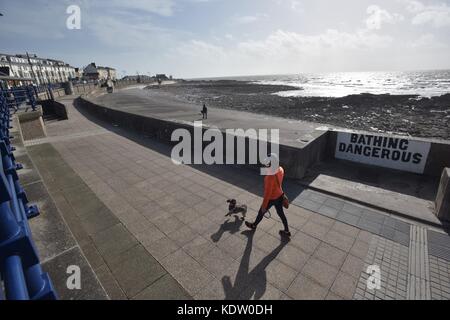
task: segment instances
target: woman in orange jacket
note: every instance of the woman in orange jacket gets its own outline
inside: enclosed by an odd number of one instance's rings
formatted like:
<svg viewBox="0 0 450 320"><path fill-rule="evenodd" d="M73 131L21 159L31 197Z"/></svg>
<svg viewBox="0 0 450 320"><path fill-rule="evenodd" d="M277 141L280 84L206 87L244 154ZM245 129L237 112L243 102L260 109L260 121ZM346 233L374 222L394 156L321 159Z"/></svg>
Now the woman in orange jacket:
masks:
<svg viewBox="0 0 450 320"><path fill-rule="evenodd" d="M246 226L254 230L262 220L266 212L273 206L275 206L276 211L280 218L284 226L284 230L280 230L280 235L290 237L291 235L288 224L287 219L284 212L283 205L283 197L284 193L282 189L282 184L284 176L284 170L280 165L271 175L266 175L264 179L264 197L263 202L259 211L256 219L254 223L245 222ZM270 159L278 158L276 154L271 154L269 159L264 160L266 168L271 166Z"/></svg>

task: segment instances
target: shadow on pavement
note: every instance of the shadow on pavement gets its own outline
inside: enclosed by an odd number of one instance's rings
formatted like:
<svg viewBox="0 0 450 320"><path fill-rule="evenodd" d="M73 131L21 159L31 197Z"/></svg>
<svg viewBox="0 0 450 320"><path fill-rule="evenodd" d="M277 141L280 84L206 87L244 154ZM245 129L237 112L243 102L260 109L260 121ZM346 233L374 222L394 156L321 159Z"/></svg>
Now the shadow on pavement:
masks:
<svg viewBox="0 0 450 320"><path fill-rule="evenodd" d="M439 184L439 178L386 168L376 167L370 165L351 162L343 160L334 159L319 163L312 167L308 171L308 175L301 180L307 184L311 183L321 175L325 175L341 179L350 183L358 183L373 187L379 188L393 192L407 195L434 202Z"/></svg>
<svg viewBox="0 0 450 320"><path fill-rule="evenodd" d="M222 225L221 224L219 229L215 234L211 235L211 240L212 238L213 242L218 242L221 238L225 232L229 232L230 234L234 234L238 232L244 221L244 220L237 216L234 216L234 221L229 219L227 219Z"/></svg>
<svg viewBox="0 0 450 320"><path fill-rule="evenodd" d="M252 297L255 301L261 299L266 291L267 283L266 268L278 255L289 241L289 239L282 238L280 244L271 252L265 257L250 271L250 258L253 244L253 240L255 233L254 229L241 232L248 237L248 240L239 267L234 283L232 283L229 276L225 276L221 279L225 294L225 300L232 300L236 299L245 300L250 300Z"/></svg>

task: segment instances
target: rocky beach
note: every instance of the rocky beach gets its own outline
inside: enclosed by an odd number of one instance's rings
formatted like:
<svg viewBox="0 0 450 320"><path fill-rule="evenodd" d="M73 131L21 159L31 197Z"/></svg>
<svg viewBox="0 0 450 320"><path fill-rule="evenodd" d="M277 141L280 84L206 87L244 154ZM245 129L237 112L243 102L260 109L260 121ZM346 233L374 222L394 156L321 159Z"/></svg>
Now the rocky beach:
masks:
<svg viewBox="0 0 450 320"><path fill-rule="evenodd" d="M304 96L292 97L283 97L275 93L299 89L285 85L269 85L243 81L227 80L206 80L202 81L180 81L176 83L159 87L151 86L146 89L151 90L159 90L171 95L180 100L196 103L200 105L204 103L213 107L271 115L286 118L320 123L361 130L376 132L385 132L420 137L450 139L450 93L429 98L416 95L399 95L362 93L340 97L308 97Z"/></svg>

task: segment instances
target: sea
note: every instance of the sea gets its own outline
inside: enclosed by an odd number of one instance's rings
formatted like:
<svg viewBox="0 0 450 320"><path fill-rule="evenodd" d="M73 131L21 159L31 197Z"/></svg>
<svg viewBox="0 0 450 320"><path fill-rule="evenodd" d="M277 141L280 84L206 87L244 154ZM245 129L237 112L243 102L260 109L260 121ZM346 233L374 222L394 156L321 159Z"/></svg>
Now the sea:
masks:
<svg viewBox="0 0 450 320"><path fill-rule="evenodd" d="M306 73L286 75L273 75L228 77L201 79L204 80L235 80L270 85L285 85L292 86L293 90L282 91L274 94L285 97L296 97L300 96L311 97L342 97L353 94L360 94L364 93L377 94L406 95L416 95L424 97L432 97L450 93L450 70L431 70L429 71L385 72L343 72L321 73Z"/></svg>

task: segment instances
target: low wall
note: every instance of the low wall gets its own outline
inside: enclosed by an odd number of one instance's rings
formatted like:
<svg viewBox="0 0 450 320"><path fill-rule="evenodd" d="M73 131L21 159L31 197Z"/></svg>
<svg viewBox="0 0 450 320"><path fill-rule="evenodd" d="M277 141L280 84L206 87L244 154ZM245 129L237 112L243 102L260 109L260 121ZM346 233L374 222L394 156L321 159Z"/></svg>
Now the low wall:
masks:
<svg viewBox="0 0 450 320"><path fill-rule="evenodd" d="M147 137L155 138L171 145L175 145L179 143L171 141L172 132L176 129L186 129L194 137L194 126L130 113L105 107L94 103L85 97L77 98L76 104L84 110L98 118L110 123L115 124ZM285 169L287 176L293 178L302 178L305 174L308 168L319 161L323 160L325 156L328 138L328 131L316 132L316 138L301 148L297 148L284 145L279 146L280 163ZM246 137L245 144L246 155L245 159L248 164L249 152L250 144L256 142ZM231 136L223 131L221 131L225 149L227 139ZM237 144L235 140L234 147L234 163L236 163L237 157ZM203 142L203 150L211 142ZM260 168L258 165L249 165L254 169ZM192 145L191 153L193 156L193 142ZM236 138L233 134L232 140Z"/></svg>
<svg viewBox="0 0 450 320"><path fill-rule="evenodd" d="M35 139L42 138L46 137L46 133L45 128L42 117L43 113L41 107L37 107L36 111L32 111L21 113L17 115L20 125L20 129L22 133L23 140L30 140Z"/></svg>
<svg viewBox="0 0 450 320"><path fill-rule="evenodd" d="M66 88L60 88L56 89L52 89L53 98L47 89L45 92L38 93L38 99L42 101L43 100L51 100L52 98L56 99L67 95ZM86 94L90 93L91 92L97 88L98 86L94 84L76 84L78 85L73 85L73 94L77 95Z"/></svg>
<svg viewBox="0 0 450 320"><path fill-rule="evenodd" d="M42 108L44 116L49 115L56 115L59 119L66 120L68 119L68 115L67 110L65 105L54 100L43 100L45 101L41 101Z"/></svg>
<svg viewBox="0 0 450 320"><path fill-rule="evenodd" d="M47 91L45 92L38 93L37 98L38 96L38 100L46 100L51 98Z"/></svg>
<svg viewBox="0 0 450 320"><path fill-rule="evenodd" d="M106 92L106 88L101 87L98 85L93 83L81 84L72 85L70 90L67 89L67 82L64 87L56 89L52 89L53 98L50 93L47 90L38 94L38 100L49 100L54 98L58 98L66 96L71 90L74 95L85 95L90 94L98 90L102 92ZM152 81L140 81L142 82L135 81L117 80L114 85L115 88L120 89L130 86L138 85L143 84L148 84L155 83Z"/></svg>
<svg viewBox="0 0 450 320"><path fill-rule="evenodd" d="M88 93L99 87L94 84L79 84L73 86L73 90L74 94L79 95Z"/></svg>
<svg viewBox="0 0 450 320"><path fill-rule="evenodd" d="M439 188L437 194L435 203L436 207L436 214L439 219L444 220L450 222L450 168L445 168L442 173Z"/></svg>
<svg viewBox="0 0 450 320"><path fill-rule="evenodd" d="M429 156L425 168L424 174L435 176L441 176L442 172L446 167L450 167L450 142L445 142L433 141L431 145Z"/></svg>

